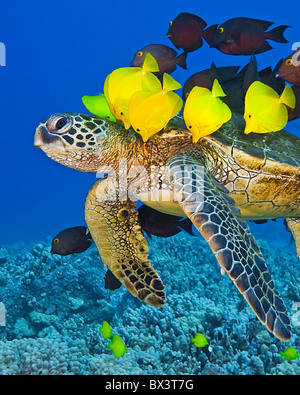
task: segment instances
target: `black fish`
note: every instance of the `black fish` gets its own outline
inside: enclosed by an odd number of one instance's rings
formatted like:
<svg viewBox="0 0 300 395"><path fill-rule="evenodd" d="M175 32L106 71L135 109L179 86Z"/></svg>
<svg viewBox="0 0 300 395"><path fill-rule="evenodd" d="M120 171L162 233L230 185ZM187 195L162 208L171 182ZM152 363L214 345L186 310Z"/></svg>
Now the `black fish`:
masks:
<svg viewBox="0 0 300 395"><path fill-rule="evenodd" d="M256 81L260 80L260 79L257 67L257 61L255 56L252 56L249 63L243 68L240 74L242 75L243 85L243 89L244 93L245 93L253 82Z"/></svg>
<svg viewBox="0 0 300 395"><path fill-rule="evenodd" d="M252 222L256 224L264 224L269 222L269 220L267 219L258 219L256 220L250 220L250 222ZM276 218L270 220L273 220L271 221L277 222Z"/></svg>
<svg viewBox="0 0 300 395"><path fill-rule="evenodd" d="M91 240L91 236L86 227L80 226L69 228L62 231L53 239L51 247L51 254L56 254L64 256L69 255L75 253L79 253L83 252L89 248L92 244Z"/></svg>
<svg viewBox="0 0 300 395"><path fill-rule="evenodd" d="M108 269L104 277L105 284L105 288L111 290L115 290L121 287L122 283L116 278L112 272Z"/></svg>
<svg viewBox="0 0 300 395"><path fill-rule="evenodd" d="M204 30L207 25L203 19L196 15L188 13L180 13L174 20L170 22L169 31L168 29L167 36L175 46L178 49L182 48L186 52L191 52L196 50L203 45L203 37L210 45L214 36L215 29L219 25L214 25Z"/></svg>
<svg viewBox="0 0 300 395"><path fill-rule="evenodd" d="M206 88L211 90L214 79L217 79L221 85L226 95L226 96L221 98L228 106L236 111L242 111L244 103L243 81L244 77L244 72L243 70L237 74L239 66L222 67L216 67L213 62L210 68L196 73L189 78L186 82L183 87L183 99L186 100L187 96L194 86L198 86Z"/></svg>
<svg viewBox="0 0 300 395"><path fill-rule="evenodd" d="M129 66L136 67L141 67L144 61L146 54L149 53L155 58L158 64L159 68L159 72L153 73L160 77L165 73L165 72L169 74L176 70L176 65L178 65L184 69L187 69L186 62L187 53L185 52L178 56L177 52L173 49L167 46L159 44L152 44L146 46L140 50L136 53L133 60Z"/></svg>
<svg viewBox="0 0 300 395"><path fill-rule="evenodd" d="M276 77L276 67L273 71L271 67L268 67L264 69L260 71L259 70L259 75L260 81L271 87L280 95L281 95L285 87L285 82L281 79ZM291 108L287 107L288 111Z"/></svg>
<svg viewBox="0 0 300 395"><path fill-rule="evenodd" d="M160 237L168 237L173 236L179 233L182 229L189 233L190 235L194 236L192 229L192 223L189 219L162 213L151 208L150 206L142 205L138 210L139 220L143 231L145 231L148 236L154 235Z"/></svg>
<svg viewBox="0 0 300 395"><path fill-rule="evenodd" d="M287 107L288 111L288 119L289 121L297 119L299 119L300 115L300 87L293 84L292 89L295 95L296 100L296 104L294 109Z"/></svg>
<svg viewBox="0 0 300 395"><path fill-rule="evenodd" d="M214 79L217 79L222 86L225 81L232 80L237 76L237 72L240 66L220 67L216 67L213 62L210 69L203 70L194 74L187 79L183 87L183 91L182 96L185 101L187 97L194 86L204 87L211 90Z"/></svg>
<svg viewBox="0 0 300 395"><path fill-rule="evenodd" d="M265 40L272 40L278 42L285 43L289 42L284 38L283 34L288 25L281 25L269 31L265 31L274 23L267 21L243 17L237 17L229 20L220 25L215 31L214 39L210 47L214 47L224 53L234 55L249 55L261 53L272 49L272 46Z"/></svg>

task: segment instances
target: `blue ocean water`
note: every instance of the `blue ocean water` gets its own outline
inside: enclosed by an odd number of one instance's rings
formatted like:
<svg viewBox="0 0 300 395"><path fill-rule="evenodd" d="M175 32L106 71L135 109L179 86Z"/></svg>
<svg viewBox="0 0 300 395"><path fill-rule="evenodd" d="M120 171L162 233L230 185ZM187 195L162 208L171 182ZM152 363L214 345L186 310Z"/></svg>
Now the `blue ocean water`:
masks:
<svg viewBox="0 0 300 395"><path fill-rule="evenodd" d="M223 22L232 17L244 16L272 21L277 25L286 24L292 26L284 33L290 44L271 43L274 49L257 56L259 69L276 65L279 59L291 53L291 44L300 41L299 28L298 1L292 0L286 5L267 0L249 2L216 0L213 4L193 1L184 4L180 1L143 3L135 0L129 2L70 1L28 2L5 2L0 17L0 40L6 47L6 65L0 67L0 129L2 148L0 157L2 189L0 197L0 301L6 305L6 327L0 327L0 338L3 351L0 355L0 373L34 373L153 374L288 374L300 373L299 361L284 362L278 353L284 346L263 329L237 292L232 296L232 285L221 276L210 251L204 243L182 234L168 240L158 239L149 242L153 264L167 283L168 305L158 310L141 305L124 291L109 293L103 286L104 269L95 248L77 256L59 258L49 255L50 239L64 228L84 224L84 200L96 175L76 171L57 164L32 146L33 136L37 123L54 112L87 112L80 98L86 94L95 95L102 91L105 77L115 68L128 66L137 50L150 43L173 44L165 37L170 21L182 11L199 15L210 25ZM299 277L299 264L282 220L261 225L250 224L253 233L260 242L280 291L290 311L293 303L300 302ZM204 44L202 48L188 55L187 70L177 69L172 76L182 84L193 73L210 67L212 61L218 66L246 65L250 57L226 55ZM129 352L116 363L96 330L105 318L127 342ZM187 338L196 331L209 333L213 351L204 353L192 348ZM288 123L286 130L300 137L300 121ZM195 254L198 258L188 271L194 275L186 279L186 265L193 261ZM299 334L297 327L291 343L297 347ZM57 348L65 356L63 360L53 357ZM48 356L53 354L52 366L45 364ZM224 303L229 303L228 311L221 311ZM189 256L192 247L199 252ZM55 300L58 293L62 295L59 301ZM74 355L68 350L72 344ZM43 355L36 350L46 350ZM79 363L71 363L72 358Z"/></svg>

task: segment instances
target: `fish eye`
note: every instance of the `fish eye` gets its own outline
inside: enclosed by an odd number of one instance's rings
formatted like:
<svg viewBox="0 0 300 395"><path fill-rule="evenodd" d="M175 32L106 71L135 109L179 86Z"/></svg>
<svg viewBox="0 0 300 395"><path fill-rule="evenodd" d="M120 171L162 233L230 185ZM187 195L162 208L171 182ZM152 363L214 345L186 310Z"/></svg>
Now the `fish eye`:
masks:
<svg viewBox="0 0 300 395"><path fill-rule="evenodd" d="M170 21L169 24L169 26L172 26L173 22L174 21Z"/></svg>
<svg viewBox="0 0 300 395"><path fill-rule="evenodd" d="M57 238L55 238L54 241L55 244L58 244L59 243L59 239Z"/></svg>
<svg viewBox="0 0 300 395"><path fill-rule="evenodd" d="M192 125L189 125L188 128L191 129L192 129Z"/></svg>
<svg viewBox="0 0 300 395"><path fill-rule="evenodd" d="M224 31L224 28L223 27L219 27L218 30L218 31L221 35Z"/></svg>
<svg viewBox="0 0 300 395"><path fill-rule="evenodd" d="M290 57L289 59L287 59L285 63L287 64L285 65L291 66L289 65L293 65L293 61Z"/></svg>
<svg viewBox="0 0 300 395"><path fill-rule="evenodd" d="M144 54L142 53L144 52L141 51L137 52L136 56L137 55L139 57L140 57Z"/></svg>
<svg viewBox="0 0 300 395"><path fill-rule="evenodd" d="M250 115L249 113L248 118L251 118L251 114Z"/></svg>
<svg viewBox="0 0 300 395"><path fill-rule="evenodd" d="M125 114L122 112L120 112L120 115L123 116Z"/></svg>

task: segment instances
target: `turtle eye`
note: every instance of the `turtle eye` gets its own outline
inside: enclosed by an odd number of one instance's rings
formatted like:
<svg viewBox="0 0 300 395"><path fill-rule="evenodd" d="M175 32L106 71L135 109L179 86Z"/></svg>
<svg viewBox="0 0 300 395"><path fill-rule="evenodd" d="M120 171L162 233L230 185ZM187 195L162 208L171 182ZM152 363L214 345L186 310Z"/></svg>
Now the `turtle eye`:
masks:
<svg viewBox="0 0 300 395"><path fill-rule="evenodd" d="M48 129L51 133L60 134L66 133L70 129L72 125L72 121L71 117L66 114L53 114L48 120L46 125Z"/></svg>
<svg viewBox="0 0 300 395"><path fill-rule="evenodd" d="M67 119L65 118L61 118L56 122L56 126L55 124L57 130L59 130L63 128L63 126L65 126L67 122Z"/></svg>
<svg viewBox="0 0 300 395"><path fill-rule="evenodd" d="M224 28L223 27L219 27L218 30L218 31L221 35L224 31Z"/></svg>
<svg viewBox="0 0 300 395"><path fill-rule="evenodd" d="M142 53L144 52L141 51L137 52L136 56L137 55L139 57L140 57L144 54Z"/></svg>
<svg viewBox="0 0 300 395"><path fill-rule="evenodd" d="M290 58L286 60L285 64L289 66L293 65L293 60Z"/></svg>

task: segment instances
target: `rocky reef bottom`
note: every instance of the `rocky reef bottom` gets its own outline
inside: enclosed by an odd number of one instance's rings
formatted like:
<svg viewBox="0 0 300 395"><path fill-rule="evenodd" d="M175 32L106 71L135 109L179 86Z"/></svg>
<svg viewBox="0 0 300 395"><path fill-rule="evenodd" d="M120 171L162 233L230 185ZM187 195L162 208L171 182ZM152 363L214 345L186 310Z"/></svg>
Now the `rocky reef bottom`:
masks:
<svg viewBox="0 0 300 395"><path fill-rule="evenodd" d="M83 253L64 257L50 255L50 238L37 244L28 245L18 244L0 247L0 309L5 307L0 328L0 375L22 374L143 375L266 375L300 374L300 358L287 362L278 354L288 346L300 348L300 321L297 317L300 304L300 264L293 249L271 249L265 240L259 242L277 289L281 294L293 323L293 338L287 343L280 341L270 334L258 320L227 276L221 275L219 266L204 240L181 233L171 238L165 239L153 237L149 242L151 261L166 285L167 301L165 306L157 308L142 304L128 293L124 287L113 291L105 289L103 278L106 272L94 245ZM115 358L98 330L104 320L109 322L114 333L120 335L126 345L128 352L120 358ZM198 331L206 336L211 345L198 349L190 340Z"/></svg>

